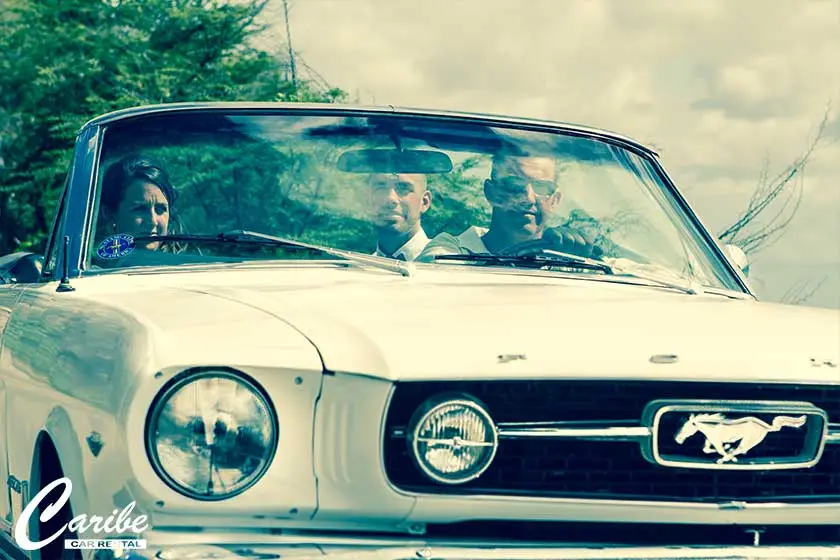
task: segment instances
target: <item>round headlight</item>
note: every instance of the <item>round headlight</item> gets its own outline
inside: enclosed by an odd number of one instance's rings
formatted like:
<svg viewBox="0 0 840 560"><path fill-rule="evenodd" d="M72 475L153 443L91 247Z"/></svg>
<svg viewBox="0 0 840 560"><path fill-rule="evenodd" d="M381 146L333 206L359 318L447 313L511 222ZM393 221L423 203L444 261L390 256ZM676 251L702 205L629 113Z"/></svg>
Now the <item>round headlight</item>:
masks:
<svg viewBox="0 0 840 560"><path fill-rule="evenodd" d="M146 442L147 452L157 473L170 487L187 496L203 500L219 500L232 497L244 491L261 478L274 456L277 446L277 419L268 399L257 385L240 374L226 371L210 371L185 375L175 380L162 390L152 407L147 421Z"/></svg>
<svg viewBox="0 0 840 560"><path fill-rule="evenodd" d="M477 402L470 398L453 398L449 399L437 399L421 407L410 424L409 443L415 462L425 475L438 482L449 484L461 484L477 478L489 467L495 456L498 444L498 435L496 427L487 411Z"/></svg>

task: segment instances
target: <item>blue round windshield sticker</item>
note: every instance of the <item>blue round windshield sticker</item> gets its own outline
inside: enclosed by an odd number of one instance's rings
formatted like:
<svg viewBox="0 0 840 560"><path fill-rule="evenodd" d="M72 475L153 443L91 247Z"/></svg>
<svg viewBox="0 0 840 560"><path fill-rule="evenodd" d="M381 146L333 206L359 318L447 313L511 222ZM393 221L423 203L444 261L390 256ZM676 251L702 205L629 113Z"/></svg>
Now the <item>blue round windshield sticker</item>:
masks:
<svg viewBox="0 0 840 560"><path fill-rule="evenodd" d="M135 248L135 242L133 236L126 234L117 234L108 237L101 242L97 250L97 255L102 258L110 260L120 258L132 252Z"/></svg>

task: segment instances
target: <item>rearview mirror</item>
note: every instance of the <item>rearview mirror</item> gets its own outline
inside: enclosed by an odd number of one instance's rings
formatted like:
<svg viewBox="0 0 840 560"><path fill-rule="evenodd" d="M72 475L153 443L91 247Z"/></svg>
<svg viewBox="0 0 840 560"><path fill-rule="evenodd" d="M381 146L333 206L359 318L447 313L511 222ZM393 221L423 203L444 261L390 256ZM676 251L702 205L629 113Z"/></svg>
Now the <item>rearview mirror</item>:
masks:
<svg viewBox="0 0 840 560"><path fill-rule="evenodd" d="M724 247L729 257L741 270L745 276L748 276L750 267L747 255L743 250L735 245L727 244Z"/></svg>
<svg viewBox="0 0 840 560"><path fill-rule="evenodd" d="M363 149L344 152L338 159L337 166L340 171L355 173L412 173L425 174L448 173L453 169L452 161L446 153L432 150Z"/></svg>

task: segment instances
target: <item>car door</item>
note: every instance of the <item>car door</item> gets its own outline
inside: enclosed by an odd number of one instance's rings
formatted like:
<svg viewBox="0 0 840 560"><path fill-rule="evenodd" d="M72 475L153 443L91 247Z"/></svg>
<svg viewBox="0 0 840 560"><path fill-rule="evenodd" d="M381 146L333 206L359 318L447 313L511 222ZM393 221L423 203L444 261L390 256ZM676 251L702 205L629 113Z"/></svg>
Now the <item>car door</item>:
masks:
<svg viewBox="0 0 840 560"><path fill-rule="evenodd" d="M5 529L10 530L12 521L11 505L13 481L9 480L7 433L8 420L6 416L6 385L3 373L3 346L5 329L10 319L16 304L23 292L23 286L16 284L0 284L0 483L3 489L0 493L0 524Z"/></svg>
<svg viewBox="0 0 840 560"><path fill-rule="evenodd" d="M11 427L15 419L7 417L8 389L7 379L9 378L11 360L6 344L6 329L25 290L38 284L15 282L0 284L0 483L2 487L0 494L0 528L11 532L15 511L21 511L27 498L27 482L9 476L9 438L15 435ZM43 266L55 261L58 248L56 241L64 222L69 189L65 188L58 206Z"/></svg>

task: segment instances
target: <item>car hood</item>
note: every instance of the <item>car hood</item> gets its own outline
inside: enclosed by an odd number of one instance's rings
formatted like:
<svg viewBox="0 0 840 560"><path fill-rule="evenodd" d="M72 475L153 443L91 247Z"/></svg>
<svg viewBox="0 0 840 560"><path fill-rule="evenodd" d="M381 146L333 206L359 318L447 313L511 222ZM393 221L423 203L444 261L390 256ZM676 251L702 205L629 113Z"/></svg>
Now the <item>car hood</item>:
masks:
<svg viewBox="0 0 840 560"><path fill-rule="evenodd" d="M671 290L599 281L486 273L428 273L409 278L351 270L329 271L322 270L244 277L221 278L225 273L198 276L170 291L172 301L160 301L158 307L178 306L178 292L225 300L267 313L297 330L316 347L326 370L369 375L392 380L404 379L542 377L655 377L689 379L755 380L840 383L840 311L739 300L717 295L689 295ZM202 311L183 309L184 315Z"/></svg>

